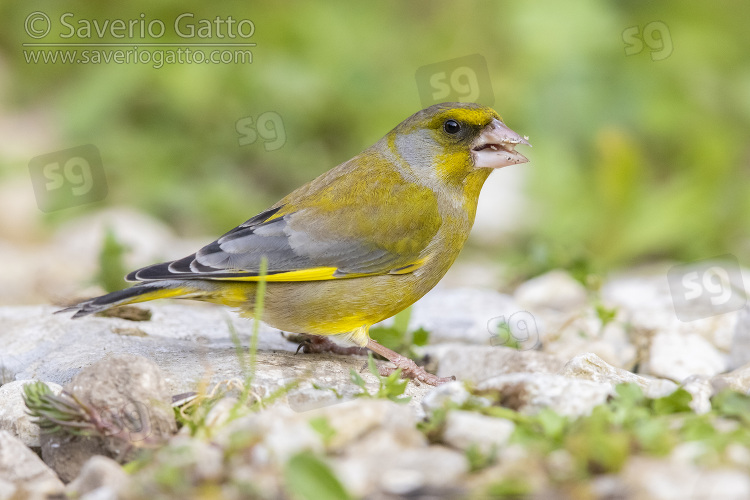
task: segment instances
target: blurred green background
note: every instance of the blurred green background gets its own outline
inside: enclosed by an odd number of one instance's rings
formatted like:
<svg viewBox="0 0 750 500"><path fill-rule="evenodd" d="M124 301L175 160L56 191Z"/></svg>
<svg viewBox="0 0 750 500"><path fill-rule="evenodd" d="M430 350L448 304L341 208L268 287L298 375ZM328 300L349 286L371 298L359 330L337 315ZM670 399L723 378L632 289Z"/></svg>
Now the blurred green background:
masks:
<svg viewBox="0 0 750 500"><path fill-rule="evenodd" d="M708 6L703 2L556 2L525 2L229 2L220 5L135 1L127 4L38 2L4 2L0 8L5 28L0 33L0 107L6 138L0 138L0 185L22 178L28 183L28 164L31 157L83 144L95 144L101 152L110 192L104 201L46 214L34 211L50 232L63 221L110 206L129 205L165 221L182 236L218 235L272 204L289 191L361 151L422 106L415 74L420 67L476 53L487 61L496 108L514 130L531 137L530 164L525 165L523 221L492 244L475 243L474 253L511 264L511 279L522 279L556 267L571 269L578 277L657 260L696 260L730 252L748 264L750 200L750 2L733 1ZM169 64L157 70L149 64L29 64L22 44L36 41L24 32L24 21L33 10L46 13L56 25L44 42L89 42L93 40L59 37L59 16L66 11L75 15L69 20L162 19L168 31L158 42L182 42L169 29L176 16L189 11L199 18L251 19L255 26L252 64ZM267 152L263 140L240 146L236 122L271 111L281 118L286 139L282 147ZM227 42L214 36L201 42Z"/></svg>

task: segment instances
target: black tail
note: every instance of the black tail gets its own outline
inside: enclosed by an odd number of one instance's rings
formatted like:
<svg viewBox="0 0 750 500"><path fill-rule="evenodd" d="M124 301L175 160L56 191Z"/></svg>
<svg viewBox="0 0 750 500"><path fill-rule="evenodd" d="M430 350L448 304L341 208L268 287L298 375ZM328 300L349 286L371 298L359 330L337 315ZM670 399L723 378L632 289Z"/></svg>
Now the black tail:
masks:
<svg viewBox="0 0 750 500"><path fill-rule="evenodd" d="M60 313L76 311L72 318L74 319L94 313L100 312L115 306L159 298L173 295L163 292L171 287L168 282L156 283L138 284L126 289L117 291L85 301L55 312ZM154 294L154 297L145 297L149 294Z"/></svg>

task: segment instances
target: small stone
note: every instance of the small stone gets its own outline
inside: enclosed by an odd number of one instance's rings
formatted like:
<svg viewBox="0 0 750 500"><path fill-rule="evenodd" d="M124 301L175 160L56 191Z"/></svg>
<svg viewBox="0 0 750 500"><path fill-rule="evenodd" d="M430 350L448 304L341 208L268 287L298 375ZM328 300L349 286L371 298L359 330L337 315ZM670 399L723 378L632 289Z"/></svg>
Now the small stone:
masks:
<svg viewBox="0 0 750 500"><path fill-rule="evenodd" d="M32 451L28 448L17 438L7 431L0 431L0 478L11 483L19 483L24 485L24 489L32 489L41 496L46 495L61 495L64 490L63 484L51 469Z"/></svg>
<svg viewBox="0 0 750 500"><path fill-rule="evenodd" d="M514 373L497 376L482 382L477 385L478 392L499 392L502 405L523 413L534 414L544 408L549 408L562 415L576 417L590 414L594 407L605 403L607 399L613 392L611 384L583 380L550 374Z"/></svg>
<svg viewBox="0 0 750 500"><path fill-rule="evenodd" d="M311 413L298 413L284 406L275 406L264 411L235 419L219 429L214 435L212 441L225 450L236 442L250 439L259 441L252 449L252 461L255 465L262 466L270 465L277 466L285 464L293 455L305 451L322 453L324 449L322 436L311 427L307 419Z"/></svg>
<svg viewBox="0 0 750 500"><path fill-rule="evenodd" d="M0 478L0 500L11 500L16 495L17 487L12 483Z"/></svg>
<svg viewBox="0 0 750 500"><path fill-rule="evenodd" d="M583 308L587 303L587 292L584 286L563 270L554 270L527 281L519 286L514 293L515 300L524 308L533 311L540 309L551 309L559 311L573 311Z"/></svg>
<svg viewBox="0 0 750 500"><path fill-rule="evenodd" d="M28 414L24 399L24 392L23 388L26 384L37 382L34 380L18 380L0 386L0 430L6 430L18 438L27 446L31 448L38 448L41 446L40 439L40 429L32 417ZM57 384L51 383L47 383L53 393L57 395L61 392L62 387Z"/></svg>
<svg viewBox="0 0 750 500"><path fill-rule="evenodd" d="M390 435L405 447L422 446L426 443L424 436L416 429L416 420L412 411L405 405L382 399L359 399L314 411L306 415L307 421L317 418L324 418L335 433L327 444L328 448L334 451L340 451L363 439L368 434L377 430L381 430Z"/></svg>
<svg viewBox="0 0 750 500"><path fill-rule="evenodd" d="M728 388L746 394L750 391L750 363L746 364L746 365L727 373L714 376L711 380L711 382L716 392L720 392L720 391Z"/></svg>
<svg viewBox="0 0 750 500"><path fill-rule="evenodd" d="M675 334L679 336L695 335L702 338L711 345L714 351L726 352L730 349L735 332L739 311L723 314L711 315L690 321L681 321L675 313L674 302L667 277L668 268L662 265L658 265L650 269L631 271L626 275L610 279L601 289L601 300L609 306L617 307L619 311L618 318L621 318L632 326L633 331L649 331L655 334ZM673 380L679 382L687 376L699 373L693 372Z"/></svg>
<svg viewBox="0 0 750 500"><path fill-rule="evenodd" d="M129 481L129 477L118 463L111 459L103 456L93 456L84 464L79 475L71 482L66 486L66 495L75 497L86 494L103 487L106 487L114 491L124 491Z"/></svg>
<svg viewBox="0 0 750 500"><path fill-rule="evenodd" d="M465 451L473 446L486 456L506 445L515 428L515 424L510 420L486 416L475 412L456 410L448 412L442 437L443 442L457 449Z"/></svg>
<svg viewBox="0 0 750 500"><path fill-rule="evenodd" d="M689 404L690 408L697 414L704 414L709 412L712 408L710 398L714 395L714 390L709 377L698 375L694 375L685 379L682 384L682 388L692 395L692 399Z"/></svg>
<svg viewBox="0 0 750 500"><path fill-rule="evenodd" d="M50 466L65 483L69 482L75 479L80 473L83 467L91 457L98 455L108 455L103 438L87 436L64 435L57 433L55 434L43 434L41 441L41 455L45 463Z"/></svg>
<svg viewBox="0 0 750 500"><path fill-rule="evenodd" d="M420 447L422 448L400 449L367 455L357 454L349 455L332 460L332 468L345 487L351 494L358 498L373 496L379 497L376 493L387 493L393 495L409 496L412 492L435 489L444 492L457 485L468 470L468 461L464 453L440 446ZM462 497L462 495L454 495L451 497Z"/></svg>
<svg viewBox="0 0 750 500"><path fill-rule="evenodd" d="M626 488L633 498L646 498L656 500L695 499L707 499L738 500L750 498L750 479L744 471L732 469L708 469L685 463L642 457L632 457L625 466L621 475Z"/></svg>
<svg viewBox="0 0 750 500"><path fill-rule="evenodd" d="M585 353L571 359L559 373L563 376L608 383L615 385L625 383L633 383L639 385L648 398L657 398L665 396L675 391L679 387L674 382L662 379L650 379L610 365L593 353Z"/></svg>
<svg viewBox="0 0 750 500"><path fill-rule="evenodd" d="M517 372L554 373L560 370L565 364L562 360L554 356L536 351L519 351L508 347L498 346L477 346L455 345L453 349L444 352L438 362L438 368L437 375L441 377L454 375L460 380L478 382L498 375Z"/></svg>
<svg viewBox="0 0 750 500"><path fill-rule="evenodd" d="M573 315L567 314L544 314L540 319L540 323L546 325L546 330L542 332L542 341L545 352L563 359L569 359L583 352L590 352L594 353L610 364L619 368L632 369L637 359L637 350L631 341L627 326L623 321L616 319L604 325L596 312L593 308L588 308Z"/></svg>
<svg viewBox="0 0 750 500"><path fill-rule="evenodd" d="M747 306L738 313L734 331L732 337L730 351L729 355L730 359L730 367L735 369L744 365L750 364L750 306Z"/></svg>
<svg viewBox="0 0 750 500"><path fill-rule="evenodd" d="M458 381L453 381L436 387L426 394L421 403L423 408L428 415L434 410L443 408L450 404L460 407L473 397L465 387L464 382Z"/></svg>
<svg viewBox="0 0 750 500"><path fill-rule="evenodd" d="M131 355L119 355L106 358L82 370L64 389L95 412L98 418L107 428L103 429L108 436L75 436L63 433L43 434L41 438L42 456L45 462L53 468L64 481L71 481L80 473L81 469L92 455L102 455L126 460L133 456L138 447L163 443L177 430L171 403L171 395L158 367L154 362L142 357Z"/></svg>
<svg viewBox="0 0 750 500"><path fill-rule="evenodd" d="M124 425L116 428L121 431L113 436L119 439L120 443L114 444L112 451L116 453L126 445L144 440L157 443L167 439L177 430L171 403L171 395L160 369L153 361L139 356L125 354L108 357L84 369L76 375L66 387L66 391L74 395L81 401L98 412L101 418L121 419Z"/></svg>
<svg viewBox="0 0 750 500"><path fill-rule="evenodd" d="M662 332L657 334L652 338L648 361L644 365L644 372L656 376L670 379L679 382L692 375L699 375L714 376L726 370L728 361L708 341L698 334L682 334L675 332Z"/></svg>
<svg viewBox="0 0 750 500"><path fill-rule="evenodd" d="M460 288L446 289L436 288L427 294L413 306L409 326L410 331L422 328L430 332L430 343L456 342L468 344L489 345L492 339L490 327L492 320L503 316L507 318L511 315L522 310L511 297L490 289Z"/></svg>

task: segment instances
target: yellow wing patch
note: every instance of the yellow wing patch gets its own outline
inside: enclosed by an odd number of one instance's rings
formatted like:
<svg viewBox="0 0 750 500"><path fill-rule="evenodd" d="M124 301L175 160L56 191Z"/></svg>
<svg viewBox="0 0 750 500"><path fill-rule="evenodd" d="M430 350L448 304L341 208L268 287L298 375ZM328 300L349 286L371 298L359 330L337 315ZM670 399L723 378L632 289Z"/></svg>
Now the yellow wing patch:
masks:
<svg viewBox="0 0 750 500"><path fill-rule="evenodd" d="M321 267L266 275L263 279L267 282L293 282L316 281L372 276L382 273L371 273L347 274L339 276L335 275L337 268L333 267ZM410 273L421 267L425 263L427 259L420 259L419 261L397 269L391 270L388 274L402 275ZM206 279L226 281L247 281L254 282L262 280L260 276L214 277L213 279L210 275L200 277Z"/></svg>
<svg viewBox="0 0 750 500"><path fill-rule="evenodd" d="M335 273L338 268L332 267L321 267L266 275L263 279L268 282L303 281L314 281L336 279ZM201 277L209 279L232 281L260 281L262 277L258 276L219 277L213 278L209 275Z"/></svg>

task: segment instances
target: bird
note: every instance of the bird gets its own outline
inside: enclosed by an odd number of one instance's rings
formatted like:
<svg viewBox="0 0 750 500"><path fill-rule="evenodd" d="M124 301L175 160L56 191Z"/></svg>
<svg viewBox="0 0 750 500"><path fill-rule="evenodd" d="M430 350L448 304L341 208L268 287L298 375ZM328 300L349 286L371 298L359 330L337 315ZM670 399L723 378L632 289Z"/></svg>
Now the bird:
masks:
<svg viewBox="0 0 750 500"><path fill-rule="evenodd" d="M404 310L431 290L451 267L468 238L475 218L480 191L489 174L498 168L530 161L515 149L520 145L532 146L527 140L509 128L494 109L479 104L450 102L432 105L406 118L372 146L288 194L271 207L247 220L187 257L144 267L128 274L125 280L138 283L133 286L85 301L57 312L75 311L74 319L117 306L165 298L195 299L233 307L244 317L253 317L259 281L265 281L264 308L260 320L282 331L320 336L333 336L381 355L402 370L402 376L431 385L439 385L454 379L430 374L412 360L369 338L369 327Z"/></svg>

